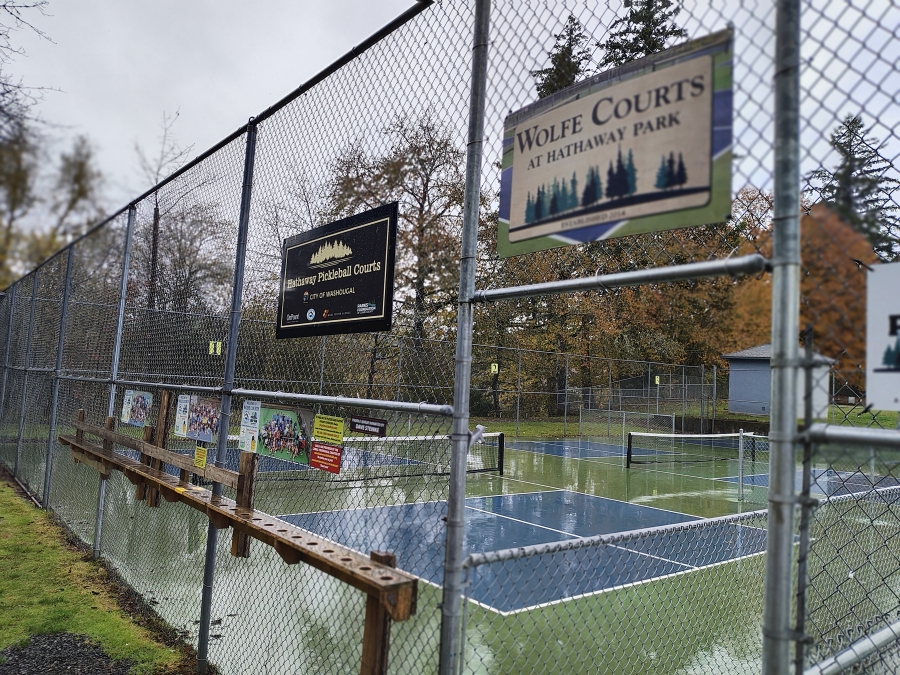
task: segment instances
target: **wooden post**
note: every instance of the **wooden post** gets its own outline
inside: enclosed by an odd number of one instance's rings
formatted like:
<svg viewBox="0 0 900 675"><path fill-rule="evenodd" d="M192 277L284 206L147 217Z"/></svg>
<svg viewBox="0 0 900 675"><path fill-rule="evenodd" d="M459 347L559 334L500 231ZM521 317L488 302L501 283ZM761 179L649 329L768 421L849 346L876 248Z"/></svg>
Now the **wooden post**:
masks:
<svg viewBox="0 0 900 675"><path fill-rule="evenodd" d="M137 485L135 491L135 501L146 501L148 488L147 484L141 481ZM143 428L142 440L148 443L152 442L153 427L146 425ZM139 461L145 465L150 466L150 457L140 452Z"/></svg>
<svg viewBox="0 0 900 675"><path fill-rule="evenodd" d="M167 390L162 390L160 397L158 417L156 426L152 428L152 439L144 439L158 447L165 449L167 445L167 437L168 425L170 392ZM160 506L161 500L160 501L161 493L156 488L148 488L147 501L148 506L152 507L156 507ZM165 462L159 459L149 458L149 467L165 472Z"/></svg>
<svg viewBox="0 0 900 675"><path fill-rule="evenodd" d="M238 484L236 499L237 507L253 511L255 498L255 485L260 455L254 452L242 451L240 454ZM249 557L251 536L233 529L231 547L231 554L236 557Z"/></svg>
<svg viewBox="0 0 900 675"><path fill-rule="evenodd" d="M84 439L84 432L80 429L76 429L76 438L79 443L83 443ZM84 409L79 409L77 412L77 420L80 422L84 422L85 417L85 413Z"/></svg>
<svg viewBox="0 0 900 675"><path fill-rule="evenodd" d="M377 597L367 595L362 657L360 675L386 675L388 660L391 620L386 610ZM396 567L396 556L391 552L372 551L370 555L371 560L385 565L389 567Z"/></svg>

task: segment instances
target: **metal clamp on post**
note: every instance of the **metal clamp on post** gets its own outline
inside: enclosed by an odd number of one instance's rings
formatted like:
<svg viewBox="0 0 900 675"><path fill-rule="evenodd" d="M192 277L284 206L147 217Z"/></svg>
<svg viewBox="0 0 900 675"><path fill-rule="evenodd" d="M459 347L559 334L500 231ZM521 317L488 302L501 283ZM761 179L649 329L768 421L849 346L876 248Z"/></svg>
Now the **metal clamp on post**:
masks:
<svg viewBox="0 0 900 675"><path fill-rule="evenodd" d="M772 493L768 493L767 496L768 501L783 504L791 504L800 506L804 506L812 508L818 508L821 500L800 494L794 496Z"/></svg>
<svg viewBox="0 0 900 675"><path fill-rule="evenodd" d="M772 639L797 642L804 644L811 644L814 642L814 638L807 634L798 632L792 629L788 629L780 631L773 631L763 627L762 631L764 636Z"/></svg>

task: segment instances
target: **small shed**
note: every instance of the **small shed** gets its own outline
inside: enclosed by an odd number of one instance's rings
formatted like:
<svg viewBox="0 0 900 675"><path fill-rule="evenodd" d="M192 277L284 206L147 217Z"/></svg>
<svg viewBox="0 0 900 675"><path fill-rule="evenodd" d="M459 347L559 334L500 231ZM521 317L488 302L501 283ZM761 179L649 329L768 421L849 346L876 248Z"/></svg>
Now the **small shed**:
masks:
<svg viewBox="0 0 900 675"><path fill-rule="evenodd" d="M728 412L762 415L770 415L770 385L771 381L770 362L772 351L771 343L754 347L722 356L729 364L729 382ZM831 396L831 365L818 365L813 370L813 404L814 418L826 417ZM797 414L798 418L803 416L805 378L802 374L798 379L798 405ZM834 360L815 352L814 359L832 364Z"/></svg>

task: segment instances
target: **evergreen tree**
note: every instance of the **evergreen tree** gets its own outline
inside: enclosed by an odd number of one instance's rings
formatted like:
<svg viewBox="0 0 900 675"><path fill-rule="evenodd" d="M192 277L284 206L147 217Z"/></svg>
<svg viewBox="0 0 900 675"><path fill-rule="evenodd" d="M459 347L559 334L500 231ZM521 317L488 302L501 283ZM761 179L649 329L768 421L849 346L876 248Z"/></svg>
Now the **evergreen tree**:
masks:
<svg viewBox="0 0 900 675"><path fill-rule="evenodd" d="M604 55L599 64L600 69L622 65L633 60L662 51L672 38L687 38L687 32L676 24L675 20L681 9L680 0L624 0L624 8L628 10L626 16L616 19L610 26L609 34L605 42L598 42L597 46L604 50Z"/></svg>
<svg viewBox="0 0 900 675"><path fill-rule="evenodd" d="M525 215L525 222L530 223L535 220L534 211L534 201L532 195L529 190L527 197Z"/></svg>
<svg viewBox="0 0 900 675"><path fill-rule="evenodd" d="M559 185L558 181L555 177L551 190L551 197L548 211L549 215L554 215L560 211L559 206Z"/></svg>
<svg viewBox="0 0 900 675"><path fill-rule="evenodd" d="M544 188L540 187L537 192L537 194L534 205L534 221L540 221L544 216Z"/></svg>
<svg viewBox="0 0 900 675"><path fill-rule="evenodd" d="M535 79L538 96L543 98L574 84L588 74L591 55L587 47L589 40L582 25L574 15L570 14L561 33L557 34L554 47L548 54L550 58L550 66L530 72Z"/></svg>
<svg viewBox="0 0 900 675"><path fill-rule="evenodd" d="M607 178L606 197L612 199L617 196L616 188L617 186L616 173L611 160L607 174Z"/></svg>
<svg viewBox="0 0 900 675"><path fill-rule="evenodd" d="M894 348L889 344L886 349L883 358L883 365L892 368L900 366L900 338L898 338L896 346Z"/></svg>
<svg viewBox="0 0 900 675"><path fill-rule="evenodd" d="M897 195L900 182L890 174L895 173L893 165L880 152L884 145L876 138L869 136L859 115L847 117L831 135L831 145L838 153L839 163L833 170L819 169L810 175L809 180L822 199L847 222L866 237L879 257L887 262L900 257L900 222L898 218Z"/></svg>
<svg viewBox="0 0 900 675"><path fill-rule="evenodd" d="M684 164L682 155L683 154L679 153L678 162L674 178L673 179L673 184L679 186L684 185L687 181L686 168Z"/></svg>
<svg viewBox="0 0 900 675"><path fill-rule="evenodd" d="M573 171L572 177L570 183L569 200L567 204L567 209L577 208L578 204L578 186L576 173Z"/></svg>
<svg viewBox="0 0 900 675"><path fill-rule="evenodd" d="M670 153L669 157L667 161L667 172L666 189L675 186L676 166L674 157L674 153Z"/></svg>
<svg viewBox="0 0 900 675"><path fill-rule="evenodd" d="M636 184L636 169L633 160L633 152L629 149L627 160L625 165L625 169L627 180L627 188L626 195L632 195L637 191Z"/></svg>
<svg viewBox="0 0 900 675"><path fill-rule="evenodd" d="M660 165L657 171L655 183L654 185L656 189L663 190L667 188L668 186L669 175L665 156L662 156Z"/></svg>

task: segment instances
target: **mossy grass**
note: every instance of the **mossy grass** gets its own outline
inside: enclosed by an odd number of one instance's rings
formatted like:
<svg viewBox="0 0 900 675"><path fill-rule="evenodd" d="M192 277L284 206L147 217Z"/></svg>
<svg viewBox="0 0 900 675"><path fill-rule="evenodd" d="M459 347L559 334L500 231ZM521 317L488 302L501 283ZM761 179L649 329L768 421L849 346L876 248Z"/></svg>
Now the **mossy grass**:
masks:
<svg viewBox="0 0 900 675"><path fill-rule="evenodd" d="M95 642L113 659L126 659L134 664L131 672L136 675L175 672L184 657L181 653L156 642L147 630L135 624L117 605L115 596L108 584L105 570L65 543L63 534L47 512L38 509L17 495L7 483L0 481L0 620L0 649L27 642L30 635L68 632L86 636Z"/></svg>

